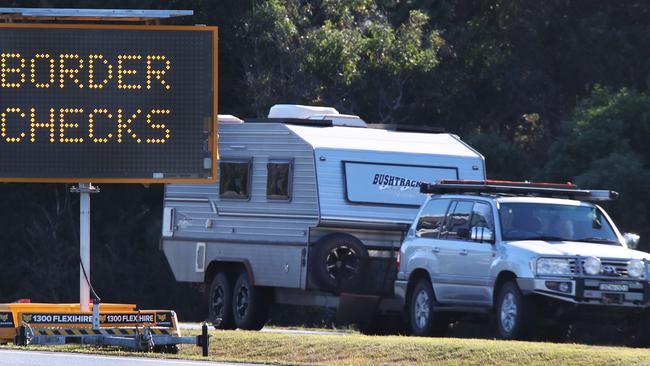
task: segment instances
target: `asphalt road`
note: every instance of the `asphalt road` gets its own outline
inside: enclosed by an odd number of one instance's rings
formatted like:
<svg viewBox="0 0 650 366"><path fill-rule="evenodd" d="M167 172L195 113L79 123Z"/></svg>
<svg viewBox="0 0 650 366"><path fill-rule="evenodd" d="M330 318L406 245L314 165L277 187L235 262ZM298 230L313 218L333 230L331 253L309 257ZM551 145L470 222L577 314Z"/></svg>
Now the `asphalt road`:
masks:
<svg viewBox="0 0 650 366"><path fill-rule="evenodd" d="M137 357L123 357L82 354L51 352L30 351L14 350L0 350L0 366L159 366L207 366L211 365L220 366L254 366L254 364L230 363L220 363L197 361L169 360L141 358Z"/></svg>

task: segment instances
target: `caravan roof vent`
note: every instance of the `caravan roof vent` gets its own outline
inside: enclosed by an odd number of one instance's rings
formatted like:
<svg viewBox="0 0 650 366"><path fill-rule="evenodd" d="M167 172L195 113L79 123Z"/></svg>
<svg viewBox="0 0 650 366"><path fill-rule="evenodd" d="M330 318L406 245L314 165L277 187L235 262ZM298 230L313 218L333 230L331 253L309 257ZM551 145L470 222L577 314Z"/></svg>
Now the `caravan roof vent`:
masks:
<svg viewBox="0 0 650 366"><path fill-rule="evenodd" d="M329 107L308 106L300 105L279 104L271 107L268 117L270 119L299 119L316 120L331 121L332 125L337 126L367 127L366 123L358 116L352 115L340 114L335 108Z"/></svg>
<svg viewBox="0 0 650 366"><path fill-rule="evenodd" d="M243 123L243 120L242 120L237 117L233 115L221 114L219 114L217 119L219 124L236 124Z"/></svg>

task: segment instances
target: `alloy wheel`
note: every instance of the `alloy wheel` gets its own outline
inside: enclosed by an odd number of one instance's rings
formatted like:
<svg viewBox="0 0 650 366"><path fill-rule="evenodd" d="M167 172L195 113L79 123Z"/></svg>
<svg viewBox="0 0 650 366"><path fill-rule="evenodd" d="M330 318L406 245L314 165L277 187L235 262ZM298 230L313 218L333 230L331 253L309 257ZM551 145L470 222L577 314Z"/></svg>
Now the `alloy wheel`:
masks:
<svg viewBox="0 0 650 366"><path fill-rule="evenodd" d="M500 312L501 325L506 333L511 333L514 329L516 325L518 312L518 307L513 293L509 292L505 294L505 295L502 301Z"/></svg>
<svg viewBox="0 0 650 366"><path fill-rule="evenodd" d="M426 327L429 321L430 314L429 297L425 290L423 290L418 293L416 297L414 306L415 306L414 310L415 322L418 328L422 329Z"/></svg>

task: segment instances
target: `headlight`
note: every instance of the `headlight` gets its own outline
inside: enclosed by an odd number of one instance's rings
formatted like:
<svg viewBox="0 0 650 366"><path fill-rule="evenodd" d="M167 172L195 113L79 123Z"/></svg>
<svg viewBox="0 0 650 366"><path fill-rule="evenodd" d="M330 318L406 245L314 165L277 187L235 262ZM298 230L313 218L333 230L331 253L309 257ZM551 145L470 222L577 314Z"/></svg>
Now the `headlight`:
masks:
<svg viewBox="0 0 650 366"><path fill-rule="evenodd" d="M601 260L595 257L588 257L584 262L584 270L587 274L592 275L596 275L600 273L601 269Z"/></svg>
<svg viewBox="0 0 650 366"><path fill-rule="evenodd" d="M628 275L632 277L642 277L645 272L645 265L643 261L636 259L632 259L634 260L629 261L627 265L627 267Z"/></svg>
<svg viewBox="0 0 650 366"><path fill-rule="evenodd" d="M541 258L537 260L537 264L536 273L539 275L568 275L572 273L568 259L552 258Z"/></svg>

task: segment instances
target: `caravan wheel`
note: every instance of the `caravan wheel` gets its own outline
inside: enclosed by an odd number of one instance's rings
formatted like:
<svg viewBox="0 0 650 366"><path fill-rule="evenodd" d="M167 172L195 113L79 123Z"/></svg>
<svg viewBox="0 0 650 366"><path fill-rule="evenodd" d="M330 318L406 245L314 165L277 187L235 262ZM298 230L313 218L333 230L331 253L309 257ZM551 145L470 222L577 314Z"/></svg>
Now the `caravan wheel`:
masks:
<svg viewBox="0 0 650 366"><path fill-rule="evenodd" d="M222 272L215 273L215 275L210 287L208 302L209 310L209 319L210 321L216 329L235 329L232 306L232 281L226 273Z"/></svg>
<svg viewBox="0 0 650 366"><path fill-rule="evenodd" d="M367 263L368 253L363 244L357 239L349 235L341 234L335 234L324 238L315 245L312 263L312 268L317 281L323 289L338 292L348 290L352 290L359 286Z"/></svg>
<svg viewBox="0 0 650 366"><path fill-rule="evenodd" d="M260 330L266 322L268 317L269 300L268 289L263 287L252 286L247 273L243 270L239 275L234 287L233 298L232 297L233 304L234 320L237 328L245 330Z"/></svg>

